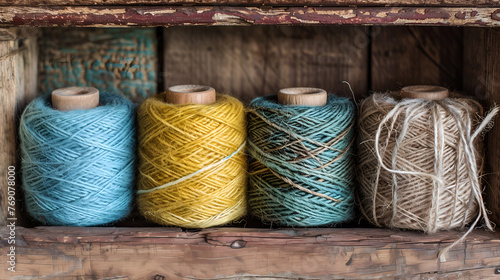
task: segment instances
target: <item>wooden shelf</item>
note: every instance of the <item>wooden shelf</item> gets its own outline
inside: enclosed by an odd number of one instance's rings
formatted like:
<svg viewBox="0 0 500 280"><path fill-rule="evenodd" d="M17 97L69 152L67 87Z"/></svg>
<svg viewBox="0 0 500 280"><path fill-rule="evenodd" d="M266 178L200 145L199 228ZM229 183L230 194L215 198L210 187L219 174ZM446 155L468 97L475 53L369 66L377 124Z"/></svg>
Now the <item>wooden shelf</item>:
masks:
<svg viewBox="0 0 500 280"><path fill-rule="evenodd" d="M416 232L406 232L367 228L345 229L324 228L306 229L266 229L220 228L187 232L174 228L88 228L66 227L40 227L30 229L18 227L16 249L18 260L15 276L19 278L42 276L51 279L100 279L113 276L117 279L242 279L240 277L276 278L285 279L295 278L310 279L343 279L379 277L385 279L403 278L408 279L433 279L445 276L449 279L463 278L478 279L491 278L500 272L500 234L477 230L468 236L465 242L455 246L450 252L446 263L442 263L437 260L438 251L461 236L462 232L443 232L433 235L426 235ZM4 227L0 230L2 244L7 245L8 229ZM4 261L1 270L7 275Z"/></svg>
<svg viewBox="0 0 500 280"><path fill-rule="evenodd" d="M500 26L500 7L459 7L429 7L425 8L405 7L360 7L356 8L344 7L283 7L277 8L226 6L169 6L153 7L141 6L103 7L81 6L39 7L11 7L3 7L0 11L0 26L126 26L163 26L186 25L328 25L332 24L341 25L438 25L461 26Z"/></svg>
<svg viewBox="0 0 500 280"><path fill-rule="evenodd" d="M222 5L267 6L368 6L372 7L377 6L421 6L432 7L430 6L443 7L449 6L460 7L495 6L500 5L500 0L406 0L0 0L0 6L69 6L73 5L78 6L100 6L123 5L149 5L153 6L164 5Z"/></svg>

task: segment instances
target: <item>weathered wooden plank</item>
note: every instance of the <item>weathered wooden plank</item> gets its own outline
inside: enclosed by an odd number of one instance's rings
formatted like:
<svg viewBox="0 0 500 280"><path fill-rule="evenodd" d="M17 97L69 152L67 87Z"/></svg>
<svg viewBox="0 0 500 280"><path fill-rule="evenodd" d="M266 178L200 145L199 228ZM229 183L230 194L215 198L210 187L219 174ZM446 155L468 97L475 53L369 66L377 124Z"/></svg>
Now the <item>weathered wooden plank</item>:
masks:
<svg viewBox="0 0 500 280"><path fill-rule="evenodd" d="M365 279L372 278L395 279L436 279L440 277L458 278L462 276L480 275L489 279L495 276L495 270L500 263L500 241L499 234L477 230L468 236L466 243L458 245L452 249L445 264L436 260L438 250L460 236L461 232L444 232L434 235L425 235L415 232L401 232L379 229L286 229L276 230L223 228L204 230L197 232L185 232L172 228L94 228L43 227L31 229L18 228L16 232L16 274L6 270L8 263L2 262L0 268L6 280L15 275L19 280L25 277L51 279L250 279L253 277L284 279L296 278L309 279ZM3 227L0 231L2 245L6 245L8 231ZM7 245L0 249L2 255L6 255L10 249Z"/></svg>
<svg viewBox="0 0 500 280"><path fill-rule="evenodd" d="M209 85L221 92L233 95L246 102L263 95L276 94L281 87L303 86L323 88L329 92L345 96L352 97L350 90L342 81L349 81L358 97L367 93L368 85L368 52L369 38L365 27L270 27L254 26L250 27L175 27L164 29L164 83L166 87L178 84L192 83Z"/></svg>
<svg viewBox="0 0 500 280"><path fill-rule="evenodd" d="M446 6L460 6L464 7L477 6L491 6L500 5L500 0L474 0L470 1L464 0L89 0L0 0L0 6L33 6L50 5L54 6L58 5L62 6L77 5L170 5L235 5L258 6L266 5L267 6L360 6Z"/></svg>
<svg viewBox="0 0 500 280"><path fill-rule="evenodd" d="M472 95L483 102L487 109L491 106L500 104L500 29L490 29L466 28L464 42L464 78L464 89ZM485 186L486 192L485 197L486 203L486 207L492 212L490 216L493 221L500 226L500 147L499 143L500 133L500 122L497 116L496 123L488 133L487 142L487 170L485 171L487 184Z"/></svg>
<svg viewBox="0 0 500 280"><path fill-rule="evenodd" d="M37 42L37 37L30 37L23 39L19 39L8 41L0 41L0 110L3 114L0 114L0 148L0 225L4 225L11 221L15 221L19 225L22 217L19 212L20 196L21 196L18 183L19 169L16 163L16 141L18 122L18 118L27 103L34 98L37 92L36 89L37 70L36 65L38 55ZM15 196L16 211L14 211L9 198L9 191ZM8 176L9 166L14 172L13 177L9 181ZM13 220L8 221L7 218L17 218L17 221Z"/></svg>
<svg viewBox="0 0 500 280"><path fill-rule="evenodd" d="M500 26L500 7L465 8L433 7L418 8L412 7L287 7L268 8L264 7L201 6L163 6L159 7L123 6L106 6L26 7L7 6L0 9L0 26L26 25L37 26L127 26L196 25L266 25L289 24L300 25L341 24L426 25L477 26Z"/></svg>
<svg viewBox="0 0 500 280"><path fill-rule="evenodd" d="M452 90L458 90L462 89L463 55L463 29L454 27L390 27L382 28L374 25L372 32L371 78L373 91L399 90L403 86L423 84L431 84L444 86Z"/></svg>
<svg viewBox="0 0 500 280"><path fill-rule="evenodd" d="M156 28L49 28L44 30L43 35L40 41L41 57L39 64L40 76L40 88L42 92L49 92L58 88L72 86L92 86L102 91L121 93L130 98L139 101L157 92L157 61Z"/></svg>
<svg viewBox="0 0 500 280"><path fill-rule="evenodd" d="M0 114L0 142L4 144L0 146L0 185L2 186L0 190L0 225L5 225L7 222L8 199L7 201L8 185L7 175L9 166L15 166L15 141L16 137L15 118L15 94L16 90L15 67L15 62L18 49L16 41L0 41L0 85L0 103L2 114Z"/></svg>

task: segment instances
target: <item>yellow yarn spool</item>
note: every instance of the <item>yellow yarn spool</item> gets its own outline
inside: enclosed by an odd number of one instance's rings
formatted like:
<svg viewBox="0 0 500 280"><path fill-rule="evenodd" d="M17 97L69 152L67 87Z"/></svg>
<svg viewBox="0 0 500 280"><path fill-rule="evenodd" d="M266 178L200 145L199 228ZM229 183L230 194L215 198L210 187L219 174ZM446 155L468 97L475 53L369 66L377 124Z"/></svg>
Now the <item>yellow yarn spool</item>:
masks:
<svg viewBox="0 0 500 280"><path fill-rule="evenodd" d="M218 94L215 102L211 104L171 104L164 101L167 93L162 93L146 100L138 109L138 138L139 169L138 184L138 204L141 214L150 220L163 225L172 225L189 228L205 228L228 223L243 216L246 212L246 156L244 152L246 133L245 113L243 104L234 97Z"/></svg>

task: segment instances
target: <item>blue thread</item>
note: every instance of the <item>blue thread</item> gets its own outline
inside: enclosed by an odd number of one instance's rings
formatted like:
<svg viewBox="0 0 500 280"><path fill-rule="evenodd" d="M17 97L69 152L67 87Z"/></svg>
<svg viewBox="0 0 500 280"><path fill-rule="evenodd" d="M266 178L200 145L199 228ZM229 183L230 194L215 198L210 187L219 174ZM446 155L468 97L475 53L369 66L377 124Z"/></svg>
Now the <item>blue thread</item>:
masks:
<svg viewBox="0 0 500 280"><path fill-rule="evenodd" d="M116 94L100 93L100 106L87 110L78 110L63 112L51 108L50 95L46 95L33 100L26 108L21 117L20 128L22 171L23 189L25 193L26 209L31 216L44 224L72 226L91 226L111 223L127 216L131 209L134 196L135 149L136 138L135 125L135 106L126 98Z"/></svg>
<svg viewBox="0 0 500 280"><path fill-rule="evenodd" d="M344 222L352 219L354 215L354 197L353 192L355 176L355 161L353 149L353 139L355 135L355 106L349 99L329 95L327 105L320 107L296 106L279 105L276 100L276 95L256 98L251 102L248 117L248 148L252 159L249 170L249 206L253 214L264 221L289 226L316 226ZM315 193L327 196L327 198L305 192L285 182L284 178ZM320 166L325 165L338 157L336 161L321 169ZM323 144L330 148L320 151ZM346 135L335 140L342 132ZM307 156L314 153L314 157Z"/></svg>

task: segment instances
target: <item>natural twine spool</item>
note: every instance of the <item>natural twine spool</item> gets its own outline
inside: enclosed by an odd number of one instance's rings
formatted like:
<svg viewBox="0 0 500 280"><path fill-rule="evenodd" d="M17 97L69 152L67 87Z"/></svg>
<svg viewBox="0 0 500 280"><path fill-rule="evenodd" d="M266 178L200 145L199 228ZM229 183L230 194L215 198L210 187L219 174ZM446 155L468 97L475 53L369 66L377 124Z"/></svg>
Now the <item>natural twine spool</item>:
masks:
<svg viewBox="0 0 500 280"><path fill-rule="evenodd" d="M167 92L147 99L138 110L139 157L138 204L140 212L148 219L163 225L172 225L189 228L204 228L228 223L243 216L246 212L246 156L244 152L246 135L244 106L236 99L226 95L216 95L213 88L193 85L171 87Z"/></svg>
<svg viewBox="0 0 500 280"><path fill-rule="evenodd" d="M482 199L480 181L483 160L481 144L478 137L489 124L498 111L497 106L481 120L483 110L479 103L467 98L446 98L449 92L443 88L427 86L404 87L401 93L401 97L410 97L399 100L398 94L373 94L361 103L359 120L358 173L361 209L366 218L375 225L396 228L420 230L429 233L463 227L473 221L472 229L482 216L487 227L492 230Z"/></svg>
<svg viewBox="0 0 500 280"><path fill-rule="evenodd" d="M249 205L253 214L264 221L289 226L315 226L343 222L353 218L353 183L355 173L352 146L354 138L355 106L350 100L326 94L323 89L301 88L282 89L278 95L257 98L251 102L248 117L249 152L252 157L249 169Z"/></svg>
<svg viewBox="0 0 500 280"><path fill-rule="evenodd" d="M52 99L48 96L42 96L32 101L26 108L21 118L20 129L23 191L24 189L27 212L35 219L45 224L71 226L89 226L107 224L125 217L131 211L133 199L135 148L135 106L123 96L105 93L100 95L97 89L85 87L70 87L53 91Z"/></svg>

